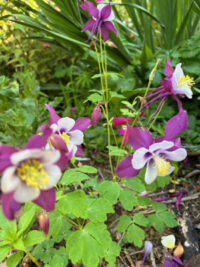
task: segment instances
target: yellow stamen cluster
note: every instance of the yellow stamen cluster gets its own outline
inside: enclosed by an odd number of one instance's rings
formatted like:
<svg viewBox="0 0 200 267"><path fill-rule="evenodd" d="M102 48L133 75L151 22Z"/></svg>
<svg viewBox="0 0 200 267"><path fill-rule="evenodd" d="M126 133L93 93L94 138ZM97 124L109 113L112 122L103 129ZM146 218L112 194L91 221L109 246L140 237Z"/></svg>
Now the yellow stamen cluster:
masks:
<svg viewBox="0 0 200 267"><path fill-rule="evenodd" d="M192 86L193 84L194 86L194 78L189 77L191 76L185 75L187 76L183 75L178 81L178 86L179 88L184 87L186 87L191 88Z"/></svg>
<svg viewBox="0 0 200 267"><path fill-rule="evenodd" d="M161 157L156 157L155 160L155 166L153 166L157 169L158 175L162 176L166 176L168 174L170 166L170 163L163 158Z"/></svg>
<svg viewBox="0 0 200 267"><path fill-rule="evenodd" d="M26 182L27 186L35 187L37 189L46 189L46 185L48 185L49 181L49 177L47 173L44 171L43 166L40 161L39 161L35 159L29 159L22 163L18 169L17 170L17 174L20 179L25 182Z"/></svg>
<svg viewBox="0 0 200 267"><path fill-rule="evenodd" d="M67 133L63 132L63 133L59 135L63 140L66 144L68 148L69 147L70 141L70 137Z"/></svg>

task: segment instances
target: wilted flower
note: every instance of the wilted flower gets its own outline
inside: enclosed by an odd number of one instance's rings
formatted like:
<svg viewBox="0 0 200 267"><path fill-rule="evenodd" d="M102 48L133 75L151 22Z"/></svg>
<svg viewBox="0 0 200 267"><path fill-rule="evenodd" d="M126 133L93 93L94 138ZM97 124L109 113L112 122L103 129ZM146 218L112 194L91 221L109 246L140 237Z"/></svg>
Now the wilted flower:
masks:
<svg viewBox="0 0 200 267"><path fill-rule="evenodd" d="M101 116L101 109L98 103L95 108L93 110L91 117L91 124L94 126L96 126Z"/></svg>
<svg viewBox="0 0 200 267"><path fill-rule="evenodd" d="M85 30L90 30L91 32L89 36L90 40L94 34L97 33L97 38L99 35L100 29L101 31L101 36L105 42L108 40L110 31L115 33L117 36L117 32L112 22L111 22L115 17L110 4L100 4L95 7L92 2L87 1L86 0L82 6L82 8L83 8L88 11L92 18L89 19L86 23L82 30L82 32L87 31Z"/></svg>
<svg viewBox="0 0 200 267"><path fill-rule="evenodd" d="M173 235L167 235L169 236L164 236L161 238L161 242L163 246L168 248L173 249L175 246L175 236Z"/></svg>
<svg viewBox="0 0 200 267"><path fill-rule="evenodd" d="M159 99L162 99L158 106L157 107L156 111L153 115L153 116L157 113L161 106L168 96L172 96L177 102L180 110L181 106L182 108L182 104L177 95L183 96L184 95L191 99L193 94L191 88L194 83L194 79L188 76L189 75L184 75L183 71L181 67L181 63L177 64L175 70L171 67L170 59L168 59L166 64L165 71L165 76L166 76L164 80L160 81L161 85L161 86L153 90L149 93L148 93L146 97L147 103L141 108L143 109L144 107L148 107L153 104L153 103Z"/></svg>
<svg viewBox="0 0 200 267"><path fill-rule="evenodd" d="M179 208L181 201L181 200L183 196L183 195L189 193L186 191L182 191L184 192L174 193L170 194L170 197L177 197L176 204L176 208L179 212Z"/></svg>
<svg viewBox="0 0 200 267"><path fill-rule="evenodd" d="M40 213L39 218L39 222L40 228L44 233L46 237L48 237L49 227L49 217L47 213L48 212L45 212L44 210Z"/></svg>
<svg viewBox="0 0 200 267"><path fill-rule="evenodd" d="M131 145L135 151L134 155L130 155L119 163L117 167L116 173L119 177L124 178L130 178L138 175L139 171L146 165L145 182L148 184L152 183L156 178L158 176L165 176L173 172L174 167L170 165L170 161L179 161L184 160L187 155L186 149L180 148L180 141L176 139L176 135L178 135L181 131L187 127L187 114L183 111L181 113L172 118L167 124L165 130L165 136L161 138L154 140L153 138L147 130L142 130L138 128L127 126L127 130L128 134L127 143ZM173 126L171 128L168 126Z"/></svg>
<svg viewBox="0 0 200 267"><path fill-rule="evenodd" d="M175 256L171 256L167 258L166 259L165 263L163 267L180 267L184 266L184 263L180 260L181 259Z"/></svg>
<svg viewBox="0 0 200 267"><path fill-rule="evenodd" d="M2 173L1 185L2 195L2 207L4 215L9 219L14 219L14 214L19 208L21 203L32 201L47 211L51 211L54 209L55 199L55 188L54 188L61 176L61 170L59 164L61 157L59 150L41 150L46 144L47 140L51 134L51 129L47 126L42 136L36 135L30 138L24 149L19 150L9 146L4 145L0 146L0 170Z"/></svg>
<svg viewBox="0 0 200 267"><path fill-rule="evenodd" d="M49 124L53 132L53 133L50 138L50 141L54 148L58 149L65 152L72 152L73 155L81 156L83 154L82 150L81 145L83 142L83 131L84 131L89 127L90 123L90 119L85 117L82 117L76 120L76 121L68 117L62 118L60 118L52 107L46 104L46 107L50 113L50 115Z"/></svg>
<svg viewBox="0 0 200 267"><path fill-rule="evenodd" d="M148 256L151 252L153 247L152 243L149 241L145 241L145 252L142 262L141 267L143 267L145 261Z"/></svg>

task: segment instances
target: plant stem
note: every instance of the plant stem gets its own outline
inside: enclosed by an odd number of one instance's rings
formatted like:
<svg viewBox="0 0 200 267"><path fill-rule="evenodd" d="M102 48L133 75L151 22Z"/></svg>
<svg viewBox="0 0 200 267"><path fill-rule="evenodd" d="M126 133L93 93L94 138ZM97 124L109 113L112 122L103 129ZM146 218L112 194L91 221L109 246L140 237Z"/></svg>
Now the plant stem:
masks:
<svg viewBox="0 0 200 267"><path fill-rule="evenodd" d="M73 225L78 229L80 228L78 224L76 223L66 215L60 211L58 210L55 211L57 212L61 215Z"/></svg>
<svg viewBox="0 0 200 267"><path fill-rule="evenodd" d="M150 130L158 117L165 103L165 101L164 101L161 106L159 110L153 120L148 129L149 132Z"/></svg>
<svg viewBox="0 0 200 267"><path fill-rule="evenodd" d="M28 250L24 250L25 252L29 257L32 261L33 262L34 262L37 267L40 267L41 266L39 262L37 260Z"/></svg>

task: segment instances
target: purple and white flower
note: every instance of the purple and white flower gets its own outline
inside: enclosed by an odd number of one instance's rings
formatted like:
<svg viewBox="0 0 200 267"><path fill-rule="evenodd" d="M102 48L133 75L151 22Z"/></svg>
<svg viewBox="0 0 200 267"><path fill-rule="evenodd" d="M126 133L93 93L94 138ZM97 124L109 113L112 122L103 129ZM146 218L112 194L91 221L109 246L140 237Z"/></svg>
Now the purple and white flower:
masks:
<svg viewBox="0 0 200 267"><path fill-rule="evenodd" d="M148 257L151 252L153 248L153 244L149 241L145 241L145 252L141 265L141 267L143 267L147 257Z"/></svg>
<svg viewBox="0 0 200 267"><path fill-rule="evenodd" d="M101 36L105 42L108 40L110 31L115 33L116 37L117 36L117 32L112 22L113 21L115 17L110 4L98 4L96 8L92 3L88 1L85 1L83 5L84 9L87 10L92 17L86 23L82 30L83 33L87 30L91 31L90 36L89 34L89 39L91 39L94 34L97 33L97 38L99 35L100 29L101 31Z"/></svg>
<svg viewBox="0 0 200 267"><path fill-rule="evenodd" d="M84 138L83 131L84 131L89 127L90 123L91 122L89 118L83 117L76 120L76 121L68 117L62 118L60 118L52 107L46 104L46 107L50 113L49 125L53 132L52 136L50 137L50 141L53 147L63 152L71 152L72 155L76 155L79 156L83 155L81 145L83 142L83 136Z"/></svg>
<svg viewBox="0 0 200 267"><path fill-rule="evenodd" d="M145 181L148 184L152 183L156 178L158 176L165 176L173 172L174 168L170 163L172 161L181 161L185 159L187 155L186 149L180 148L180 143L179 139L176 139L176 136L187 127L187 114L184 110L180 110L179 114L170 119L167 124L165 130L165 136L161 138L154 140L150 133L145 129L144 130L127 126L127 130L128 134L127 143L131 145L135 151L132 156L130 155L119 163L116 170L117 175L122 178L131 178L138 175L141 169L146 166Z"/></svg>
<svg viewBox="0 0 200 267"><path fill-rule="evenodd" d="M47 139L50 137L52 130L47 126L42 136L38 135L32 136L29 140L24 149L19 150L6 145L0 146L0 170L2 173L1 183L2 197L2 209L5 216L9 219L13 219L15 213L19 208L21 203L32 201L47 211L51 211L54 209L55 201L55 186L60 178L61 176L60 159L62 162L60 151L56 150L40 150L46 145Z"/></svg>

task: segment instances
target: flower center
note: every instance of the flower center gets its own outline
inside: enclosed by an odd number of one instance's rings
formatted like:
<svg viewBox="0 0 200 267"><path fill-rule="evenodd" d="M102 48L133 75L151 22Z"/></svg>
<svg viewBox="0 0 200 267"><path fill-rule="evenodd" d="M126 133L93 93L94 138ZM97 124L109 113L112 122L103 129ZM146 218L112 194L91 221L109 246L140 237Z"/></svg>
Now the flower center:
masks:
<svg viewBox="0 0 200 267"><path fill-rule="evenodd" d="M48 185L49 181L49 177L47 173L44 171L43 166L40 161L39 161L35 159L29 159L22 163L20 166L17 170L17 174L21 180L26 182L27 186L35 187L37 189L46 189L46 185Z"/></svg>
<svg viewBox="0 0 200 267"><path fill-rule="evenodd" d="M194 86L194 78L189 77L191 76L185 75L187 76L183 75L178 81L178 88L185 87L191 88L192 86L193 84Z"/></svg>
<svg viewBox="0 0 200 267"><path fill-rule="evenodd" d="M163 158L158 156L156 156L154 160L155 164L154 167L157 169L158 175L162 176L166 176L168 174L170 166L170 163Z"/></svg>
<svg viewBox="0 0 200 267"><path fill-rule="evenodd" d="M66 144L68 148L69 147L70 141L70 137L67 133L63 132L63 133L59 135L63 140Z"/></svg>

